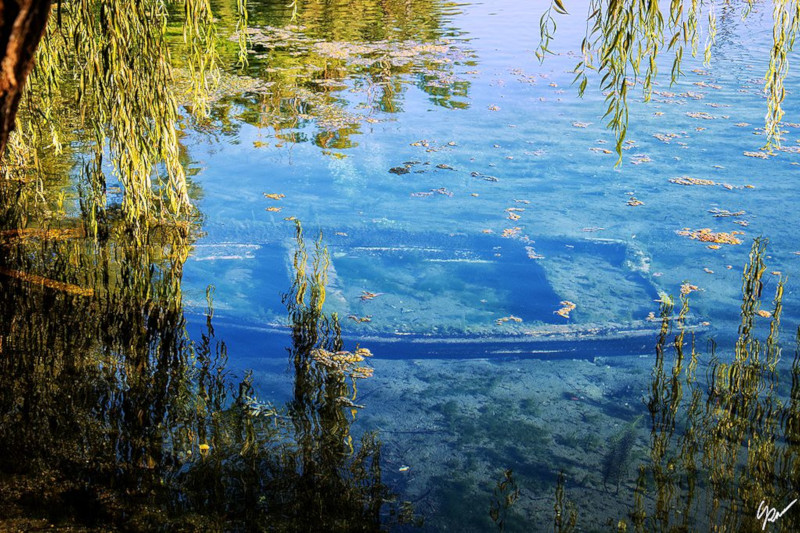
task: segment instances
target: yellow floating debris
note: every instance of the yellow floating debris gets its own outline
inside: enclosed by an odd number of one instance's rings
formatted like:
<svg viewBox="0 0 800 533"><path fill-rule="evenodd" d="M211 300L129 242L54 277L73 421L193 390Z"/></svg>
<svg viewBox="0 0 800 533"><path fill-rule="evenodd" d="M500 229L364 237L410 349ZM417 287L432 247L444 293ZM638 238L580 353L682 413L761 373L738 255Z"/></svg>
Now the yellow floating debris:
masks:
<svg viewBox="0 0 800 533"><path fill-rule="evenodd" d="M576 308L576 304L570 301L561 301L560 303L562 307L553 313L565 318L570 318L570 312Z"/></svg>
<svg viewBox="0 0 800 533"><path fill-rule="evenodd" d="M360 323L371 322L372 318L372 314L364 317L360 317L350 314L352 315L348 315L348 318L355 321L356 322Z"/></svg>
<svg viewBox="0 0 800 533"><path fill-rule="evenodd" d="M768 159L769 155L764 152L760 152L746 151L742 154L748 157L763 159Z"/></svg>
<svg viewBox="0 0 800 533"><path fill-rule="evenodd" d="M372 357L371 352L365 348L357 348L354 352L344 351L331 352L323 349L316 349L311 352L311 356L315 361L331 370L344 373L354 379L361 379L369 377L373 375L373 369L365 366L360 366L357 364L363 362L366 357Z"/></svg>
<svg viewBox="0 0 800 533"><path fill-rule="evenodd" d="M628 206L640 206L645 204L639 200L635 197L631 196L627 203Z"/></svg>
<svg viewBox="0 0 800 533"><path fill-rule="evenodd" d="M360 298L362 301L368 301L373 299L383 294L384 293L374 293L367 291L363 290L361 295Z"/></svg>
<svg viewBox="0 0 800 533"><path fill-rule="evenodd" d="M513 212L510 212L508 217L506 217L510 220L515 221L520 219L521 218L520 215L517 214Z"/></svg>
<svg viewBox="0 0 800 533"><path fill-rule="evenodd" d="M512 227L514 228L510 228L504 229L501 236L505 238L510 238L516 236L520 233L521 229L521 227Z"/></svg>
<svg viewBox="0 0 800 533"><path fill-rule="evenodd" d="M510 316L497 319L496 322L497 325L501 325L504 323L508 322L512 322L521 323L522 319L513 315L510 315Z"/></svg>
<svg viewBox="0 0 800 533"><path fill-rule="evenodd" d="M686 295L692 292L698 291L700 290L698 286L690 284L688 282L681 285L680 293L683 295Z"/></svg>
<svg viewBox="0 0 800 533"><path fill-rule="evenodd" d="M770 318L772 315L773 314L769 311L765 310L758 310L757 313L760 316L766 318Z"/></svg>
<svg viewBox="0 0 800 533"><path fill-rule="evenodd" d="M690 230L686 229L677 231L678 235L690 237L691 239L698 240L702 242L711 242L717 244L726 244L737 245L743 242L735 236L745 234L739 231L725 232L713 232L709 227L696 230Z"/></svg>
<svg viewBox="0 0 800 533"><path fill-rule="evenodd" d="M280 207L271 207L273 206L265 208L266 211L271 212L279 212L284 208Z"/></svg>
<svg viewBox="0 0 800 533"><path fill-rule="evenodd" d="M264 193L265 198L271 199L274 200L279 200L285 197L285 195L284 194L276 193Z"/></svg>
<svg viewBox="0 0 800 533"><path fill-rule="evenodd" d="M39 285L70 294L81 296L90 297L94 295L93 289L84 288L73 284L58 281L37 275L15 270L0 267L0 274L33 284Z"/></svg>

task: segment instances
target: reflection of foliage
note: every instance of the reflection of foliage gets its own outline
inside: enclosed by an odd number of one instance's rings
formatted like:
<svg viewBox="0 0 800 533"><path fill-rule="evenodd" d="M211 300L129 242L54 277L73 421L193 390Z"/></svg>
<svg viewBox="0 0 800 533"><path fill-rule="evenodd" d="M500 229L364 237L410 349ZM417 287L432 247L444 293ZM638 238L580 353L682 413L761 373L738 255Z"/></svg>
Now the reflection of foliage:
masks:
<svg viewBox="0 0 800 533"><path fill-rule="evenodd" d="M498 528L499 531L504 531L506 519L510 509L517 500L519 496L519 488L517 483L513 476L513 471L509 469L504 471L502 480L497 483L494 490L489 512L491 518Z"/></svg>
<svg viewBox="0 0 800 533"><path fill-rule="evenodd" d="M649 99L657 69L656 60L665 49L673 53L671 80L673 84L681 74L681 65L685 47L690 47L692 56L696 56L700 40L705 38L705 62L709 63L711 50L716 34L716 11L740 11L745 17L753 6L753 0L748 0L741 8L726 2L705 2L674 0L670 2L668 12L663 13L658 3L644 0L590 0L588 9L586 33L581 45L582 58L575 69L581 95L587 86L587 70L596 70L601 77L600 89L606 94L608 125L617 136L617 152L620 158L628 124L628 88L638 83L642 84L645 100ZM794 0L773 0L774 17L773 41L765 86L768 104L766 120L767 148L780 144L780 121L783 115L782 102L785 95L783 83L788 71L788 53L792 48L800 26L800 3ZM555 13L566 14L566 8L561 0L551 0L551 5L542 17L540 28L541 41L536 55L542 60L555 33ZM705 18L707 22L704 30L701 21Z"/></svg>
<svg viewBox="0 0 800 533"><path fill-rule="evenodd" d="M291 17L290 9L275 4L261 5L250 14L246 37L251 49L250 72L259 72L250 90L236 100L246 108L240 115L245 121L275 129L276 138L293 142L310 139L324 148L347 148L354 145L348 136L358 132L361 122L375 122L374 111L389 113L399 111L403 84L410 81L429 94L434 103L448 107L462 107L467 104L455 98L466 96L468 82L457 79L453 66L468 60L467 56L448 39L441 27L442 7L436 3L363 0L344 4L331 4L312 0L295 4L296 17ZM320 131L312 136L303 130L314 124ZM230 38L241 42L243 35L240 29Z"/></svg>
<svg viewBox="0 0 800 533"><path fill-rule="evenodd" d="M164 21L169 17L163 3L151 0L139 2L82 0L60 5L60 16L50 24L39 51L27 98L21 109L22 123L18 133L19 141L34 150L59 155L64 147L76 143L88 154L82 166L92 190L89 208L91 213L106 206L106 183L118 179L123 188L122 207L127 218L139 225L162 215L173 216L186 213L189 201L176 128L178 113L173 71L166 43ZM202 114L207 71L213 70L213 32L206 0L185 0L185 43L189 59L184 65L192 74L195 108ZM111 157L111 173L102 160L106 153Z"/></svg>
<svg viewBox="0 0 800 533"><path fill-rule="evenodd" d="M327 366L314 358L314 349L329 348L344 358L334 318L329 320L320 312L324 293L319 270L327 260L320 249L313 274L298 273L293 295L306 291L314 305L294 298L289 305L294 327L295 397L285 411L257 399L248 376L237 385L226 372L227 350L214 332L210 297L205 331L197 342L188 337L181 304L180 276L190 246L185 234L164 228L145 236L148 246L129 247L112 230L102 229L99 235L114 235L114 240L87 240L80 232L4 230L0 235L0 447L0 514L5 518L0 526L27 529L49 525L137 530L284 530L379 529L386 490L381 482L379 441L369 434L355 447L350 436L350 416L355 396L354 379L369 374L358 365Z"/></svg>
<svg viewBox="0 0 800 533"><path fill-rule="evenodd" d="M780 357L778 340L783 282L778 282L772 312L760 309L766 249L765 241L755 240L743 277L743 299L738 337L731 362L721 362L713 346L707 376L709 383L704 406L703 392L696 384L698 356L692 339L690 352L685 354L685 322L688 311L688 297L683 295L680 313L673 318L671 301L662 302L662 330L658 345L649 405L652 423L650 466L641 470L637 486L635 511L631 516L638 531L700 528L707 524L724 525L725 530L761 530L755 514L761 501L780 508L784 498L798 491L796 471L800 453L795 435L800 384L800 351L791 366L792 380L788 401L780 397L777 367ZM674 353L671 371L665 367L667 338L672 325L678 329L672 345ZM644 499L649 477L655 485L655 510L648 516ZM755 337L758 317L770 317L768 334L764 342ZM800 523L795 514L781 517L780 527L794 531ZM699 489L709 492L708 498L701 498Z"/></svg>
<svg viewBox="0 0 800 533"><path fill-rule="evenodd" d="M555 496L554 511L554 531L557 533L569 533L574 531L577 521L577 512L573 503L566 498L565 490L566 476L563 471L559 473Z"/></svg>

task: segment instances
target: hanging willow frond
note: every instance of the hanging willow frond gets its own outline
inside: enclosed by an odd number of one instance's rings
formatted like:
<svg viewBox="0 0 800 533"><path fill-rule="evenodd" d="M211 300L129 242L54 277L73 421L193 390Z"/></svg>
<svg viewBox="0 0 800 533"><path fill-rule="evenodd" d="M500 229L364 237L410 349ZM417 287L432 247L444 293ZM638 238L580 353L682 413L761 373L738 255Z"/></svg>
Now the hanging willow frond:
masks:
<svg viewBox="0 0 800 533"><path fill-rule="evenodd" d="M615 133L618 158L617 164L621 163L622 149L628 126L628 88L641 84L645 101L649 100L657 70L656 61L663 48L673 54L670 81L674 84L680 76L684 50L688 47L693 57L697 55L701 38L705 37L703 55L706 65L711 61L711 52L716 35L716 10L719 5L728 10L733 8L727 0L670 0L668 14L665 21L658 0L590 0L585 37L581 45L582 58L575 68L579 94L583 95L588 83L587 70L596 70L600 76L600 88L606 96L607 108L605 114L607 125ZM780 144L780 124L783 114L782 102L785 96L784 81L788 72L788 54L792 49L800 24L800 0L773 0L773 42L765 84L768 106L765 122L768 149ZM553 0L540 20L540 44L536 51L537 57L542 61L556 32L555 14L567 14L563 3ZM745 0L741 16L746 17L754 6L755 0ZM708 20L706 27L702 29L700 22L704 17Z"/></svg>

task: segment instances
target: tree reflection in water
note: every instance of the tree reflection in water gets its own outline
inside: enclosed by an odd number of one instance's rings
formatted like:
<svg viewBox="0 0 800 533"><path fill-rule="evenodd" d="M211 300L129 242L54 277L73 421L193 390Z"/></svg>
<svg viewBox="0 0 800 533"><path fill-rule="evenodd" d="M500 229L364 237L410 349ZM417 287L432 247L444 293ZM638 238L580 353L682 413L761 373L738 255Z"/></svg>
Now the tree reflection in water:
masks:
<svg viewBox="0 0 800 533"><path fill-rule="evenodd" d="M294 284L285 299L292 327L291 357L295 371L294 398L284 410L256 400L249 376L237 382L226 372L227 352L212 325L211 290L205 331L198 341L188 337L181 301L181 273L192 243L185 228L163 227L150 230L142 247L125 246L125 231L109 226L97 242L85 238L79 229L0 229L0 517L0 527L26 529L48 525L137 530L377 530L389 517L384 503L391 497L381 479L379 440L370 434L355 445L349 431L355 412L355 381L371 373L359 361L367 351L343 352L337 319L322 313L327 256L319 241L310 269L299 225ZM8 228L14 217L4 217Z"/></svg>
<svg viewBox="0 0 800 533"><path fill-rule="evenodd" d="M631 521L636 531L688 531L698 529L726 531L761 531L764 522L756 517L761 501L780 511L796 497L800 488L798 469L800 465L800 350L796 351L789 371L790 380L779 381L780 347L778 341L784 279L778 280L772 310L760 309L764 283L766 242L756 239L743 275L743 299L738 337L732 357L726 363L719 359L713 343L704 383L697 378L699 359L693 336L687 348L688 289L683 291L680 312L673 317L672 301L662 301L662 329L658 342L648 403L652 426L648 462L640 468ZM771 526L783 531L796 531L800 526L800 514L788 513ZM766 340L759 340L757 332L768 327ZM669 351L669 338L672 327L676 333Z"/></svg>

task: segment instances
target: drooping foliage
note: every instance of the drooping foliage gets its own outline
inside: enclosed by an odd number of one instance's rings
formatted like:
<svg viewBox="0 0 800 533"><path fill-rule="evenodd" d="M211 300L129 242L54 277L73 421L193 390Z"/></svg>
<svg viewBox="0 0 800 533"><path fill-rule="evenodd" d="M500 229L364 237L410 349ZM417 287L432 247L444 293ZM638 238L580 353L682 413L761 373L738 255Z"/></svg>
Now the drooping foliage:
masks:
<svg viewBox="0 0 800 533"><path fill-rule="evenodd" d="M658 70L657 59L664 52L672 54L670 81L674 84L682 73L681 67L686 49L695 57L702 44L705 63L709 63L717 29L717 12L730 11L746 17L755 5L754 0L734 3L729 0L669 0L668 8L657 0L589 0L585 35L581 43L581 58L575 68L579 94L583 95L589 81L586 71L596 71L600 77L600 89L606 96L607 108L605 114L608 126L616 136L616 149L621 161L622 148L628 129L628 102L629 88L641 85L645 101L649 100ZM769 64L765 77L764 91L767 97L767 108L765 120L766 150L780 145L780 122L784 113L782 104L785 97L784 81L788 73L789 59L800 24L800 3L796 0L773 0L773 43L769 55ZM543 61L556 32L556 16L569 14L563 0L553 0L540 19L540 43L535 54Z"/></svg>

